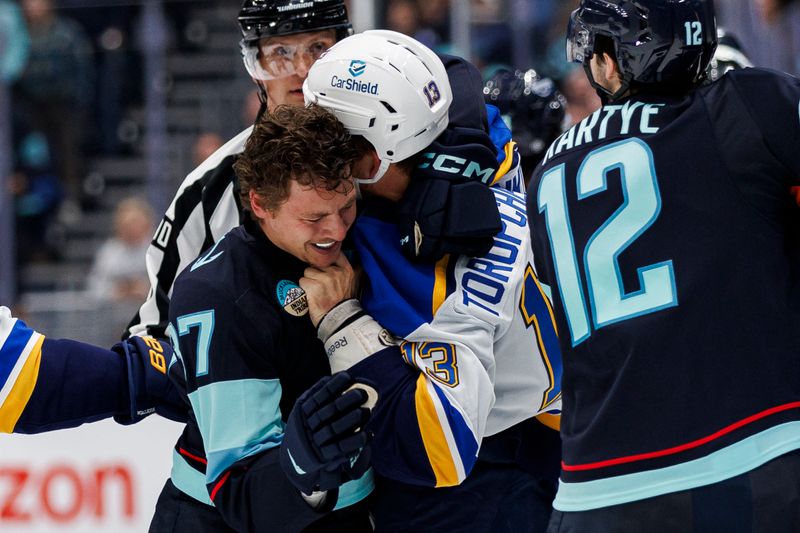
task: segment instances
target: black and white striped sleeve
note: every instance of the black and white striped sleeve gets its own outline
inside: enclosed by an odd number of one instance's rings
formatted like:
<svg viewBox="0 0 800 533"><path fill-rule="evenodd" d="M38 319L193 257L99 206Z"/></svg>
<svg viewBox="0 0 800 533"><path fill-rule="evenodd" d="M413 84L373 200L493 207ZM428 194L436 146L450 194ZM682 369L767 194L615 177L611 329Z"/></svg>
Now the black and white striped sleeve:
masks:
<svg viewBox="0 0 800 533"><path fill-rule="evenodd" d="M160 222L146 254L146 266L151 286L147 297L123 334L123 338L133 335L151 335L158 338L164 338L169 316L169 304L175 277L205 250L242 221L242 214L235 190L235 176L232 167L237 155L241 153L253 127L245 130L229 141L187 176Z"/></svg>

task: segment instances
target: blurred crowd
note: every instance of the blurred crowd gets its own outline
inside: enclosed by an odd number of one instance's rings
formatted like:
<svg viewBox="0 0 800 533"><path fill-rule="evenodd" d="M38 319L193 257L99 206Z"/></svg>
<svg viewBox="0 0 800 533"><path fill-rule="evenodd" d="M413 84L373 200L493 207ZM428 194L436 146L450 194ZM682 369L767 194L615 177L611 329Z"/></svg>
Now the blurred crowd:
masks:
<svg viewBox="0 0 800 533"><path fill-rule="evenodd" d="M14 198L19 266L60 260L59 224L75 224L81 213L92 207L93 196L87 193L87 170L89 158L128 155L137 148L136 128L125 127L125 111L143 105L141 40L142 2L117 0L0 0L0 76L10 90L12 116L11 177L6 181ZM437 51L467 56L481 69L487 82L487 100L493 95L521 102L533 92L547 102L544 108L525 103L527 115L512 128L524 151L534 155L544 148L544 136L531 134L531 128L563 128L583 119L601 104L581 69L565 62L563 37L568 17L577 0L470 0L470 50L454 46L453 3L447 0L384 0L375 2L376 25L409 34ZM720 24L737 36L754 64L800 74L800 0L715 0ZM109 249L139 255L146 240L123 235L127 219L135 220L142 232L151 232L155 214L139 199L121 203L115 219L116 241L99 251L94 269L109 268ZM189 26L190 7L214 2L163 1L170 37L169 50L185 51L195 46ZM200 131L186 159L196 166L224 142L216 131ZM253 123L259 104L255 90L241 104L241 123ZM96 293L139 294L139 283L125 281L127 288L90 288ZM514 64L515 50L522 43L531 64ZM515 104L506 102L504 117L510 121ZM522 35L514 29L528 28Z"/></svg>

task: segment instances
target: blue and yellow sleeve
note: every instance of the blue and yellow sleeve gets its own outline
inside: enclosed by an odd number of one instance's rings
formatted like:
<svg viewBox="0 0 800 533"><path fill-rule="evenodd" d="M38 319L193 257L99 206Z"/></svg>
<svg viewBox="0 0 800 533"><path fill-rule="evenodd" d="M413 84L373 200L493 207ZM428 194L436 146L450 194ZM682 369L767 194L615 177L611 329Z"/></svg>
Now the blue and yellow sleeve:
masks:
<svg viewBox="0 0 800 533"><path fill-rule="evenodd" d="M111 417L129 408L125 360L113 351L74 341L49 339L30 328L22 320L12 317L8 308L0 307L0 433L35 433L68 428Z"/></svg>

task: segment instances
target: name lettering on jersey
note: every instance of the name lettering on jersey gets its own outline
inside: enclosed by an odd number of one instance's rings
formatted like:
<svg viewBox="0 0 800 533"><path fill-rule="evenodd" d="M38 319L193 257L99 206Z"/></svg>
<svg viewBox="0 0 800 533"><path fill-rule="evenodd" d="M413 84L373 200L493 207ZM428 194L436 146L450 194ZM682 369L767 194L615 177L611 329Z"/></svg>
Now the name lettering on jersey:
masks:
<svg viewBox="0 0 800 533"><path fill-rule="evenodd" d="M362 82L352 78L340 78L335 75L331 79L329 86L355 92L366 93L374 95L378 95L379 83Z"/></svg>
<svg viewBox="0 0 800 533"><path fill-rule="evenodd" d="M525 228L527 221L525 201L522 195L499 189L493 189L502 222L502 231L495 236L494 245L489 253L479 258L473 258L467 264L467 269L460 280L463 291L462 296L464 305L478 307L496 316L500 314L496 307L502 300L509 280L518 256L520 247L523 243L522 239L515 237L512 233L519 233L520 228Z"/></svg>
<svg viewBox="0 0 800 533"><path fill-rule="evenodd" d="M494 167L482 168L477 162L454 156L447 154L438 154L434 152L428 152L423 154L423 158L427 161L422 162L419 166L420 169L431 167L438 171L451 174L459 174L469 179L476 177L483 183L487 184L491 184L495 171Z"/></svg>
<svg viewBox="0 0 800 533"><path fill-rule="evenodd" d="M305 315L308 311L308 301L305 291L292 281L286 280L282 280L277 284L276 293L278 301L289 314L298 317Z"/></svg>
<svg viewBox="0 0 800 533"><path fill-rule="evenodd" d="M665 104L658 104L629 101L622 105L608 105L604 106L585 118L558 137L550 146L542 162L543 165L553 157L561 153L598 140L602 140L610 136L637 134L653 134L659 131L659 127L653 125L652 120Z"/></svg>

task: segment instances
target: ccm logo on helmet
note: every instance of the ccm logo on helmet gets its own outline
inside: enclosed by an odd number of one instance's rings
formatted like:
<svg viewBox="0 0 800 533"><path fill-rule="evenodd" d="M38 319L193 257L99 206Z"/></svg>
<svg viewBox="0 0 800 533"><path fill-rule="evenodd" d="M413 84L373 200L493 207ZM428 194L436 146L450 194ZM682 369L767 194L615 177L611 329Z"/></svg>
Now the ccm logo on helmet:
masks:
<svg viewBox="0 0 800 533"><path fill-rule="evenodd" d="M333 87L355 92L367 93L374 95L378 95L378 83L366 83L350 78L343 79L335 75L331 79L330 85Z"/></svg>

